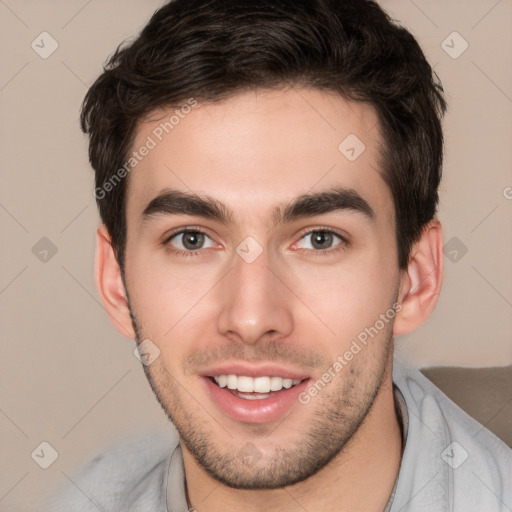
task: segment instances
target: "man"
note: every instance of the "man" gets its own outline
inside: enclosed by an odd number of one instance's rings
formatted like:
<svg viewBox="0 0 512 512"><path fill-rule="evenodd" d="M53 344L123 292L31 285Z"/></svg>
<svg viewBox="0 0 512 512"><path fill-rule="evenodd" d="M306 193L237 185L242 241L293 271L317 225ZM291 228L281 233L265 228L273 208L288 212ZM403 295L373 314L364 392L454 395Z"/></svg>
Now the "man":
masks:
<svg viewBox="0 0 512 512"><path fill-rule="evenodd" d="M143 366L156 397L180 434L177 446L155 438L119 448L91 462L61 502L62 510L231 511L497 511L512 510L511 449L464 413L420 374L393 364L394 336L414 330L431 315L440 292L443 270L441 225L435 217L442 162L441 119L446 107L441 88L414 37L390 20L375 2L362 0L174 0L156 12L136 41L119 49L88 93L82 110L82 127L90 138L90 160L97 176L95 193L103 223L97 233L96 283L106 310L118 331L137 341Z"/></svg>

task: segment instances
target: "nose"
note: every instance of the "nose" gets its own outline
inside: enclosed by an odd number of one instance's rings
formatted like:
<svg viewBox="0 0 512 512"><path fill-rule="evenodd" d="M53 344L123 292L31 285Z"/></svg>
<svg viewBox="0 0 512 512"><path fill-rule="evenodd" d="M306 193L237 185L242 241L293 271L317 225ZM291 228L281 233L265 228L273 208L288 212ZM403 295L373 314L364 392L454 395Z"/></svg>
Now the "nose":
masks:
<svg viewBox="0 0 512 512"><path fill-rule="evenodd" d="M233 341L237 341L248 345L252 345L266 339L278 339L291 333L293 329L293 321L292 308L293 296L283 283L283 278L277 268L270 268L268 254L265 250L256 260L249 263L237 255L234 256L234 267L227 275L223 281L218 304L220 308L217 319L217 327L219 332Z"/></svg>

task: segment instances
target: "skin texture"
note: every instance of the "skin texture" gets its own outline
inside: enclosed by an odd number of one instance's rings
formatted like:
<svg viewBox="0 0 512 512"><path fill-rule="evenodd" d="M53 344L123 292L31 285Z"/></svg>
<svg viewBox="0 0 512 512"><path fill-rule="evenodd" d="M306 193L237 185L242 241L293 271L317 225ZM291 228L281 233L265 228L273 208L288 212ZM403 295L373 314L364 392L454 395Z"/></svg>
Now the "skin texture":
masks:
<svg viewBox="0 0 512 512"><path fill-rule="evenodd" d="M312 89L290 89L246 92L214 104L199 104L154 147L128 178L127 214L126 282L122 278L104 226L99 227L95 278L105 307L116 328L128 338L151 339L161 354L145 371L157 398L179 431L183 449L189 504L198 510L321 510L380 511L387 502L399 470L402 447L400 429L394 406L391 382L393 335L409 332L425 321L435 306L442 281L442 231L437 219L429 223L411 253L410 265L404 272L398 268L392 197L380 173L379 146L382 142L377 116L369 104L349 102L337 95ZM307 405L297 402L277 421L258 423L236 421L221 410L205 391L203 373L223 362L239 362L254 368L269 362L308 376L314 384L362 331L371 326L397 302L400 310ZM373 218L355 210L342 210L275 224L272 210L303 194L327 190L335 186L356 191L373 209ZM144 220L142 213L151 200L167 188L218 199L234 213L230 224L191 215L154 215ZM185 257L182 236L168 237L184 228L205 230L204 248ZM339 143L352 133L365 143L365 151L351 162L338 150ZM133 148L140 147L167 113L164 109L139 126ZM235 249L250 235L263 250L255 260L248 264ZM312 245L312 229L336 232L324 254ZM249 462L242 455L248 446L257 456Z"/></svg>

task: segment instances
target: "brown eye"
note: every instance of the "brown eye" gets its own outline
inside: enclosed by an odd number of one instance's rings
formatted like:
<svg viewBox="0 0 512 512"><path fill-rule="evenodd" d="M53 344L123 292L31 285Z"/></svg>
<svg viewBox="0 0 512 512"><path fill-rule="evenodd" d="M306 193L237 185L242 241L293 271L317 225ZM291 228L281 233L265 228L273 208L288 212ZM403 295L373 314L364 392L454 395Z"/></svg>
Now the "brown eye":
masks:
<svg viewBox="0 0 512 512"><path fill-rule="evenodd" d="M205 238L204 234L197 232L187 232L183 234L182 242L183 246L187 249L194 250L202 247Z"/></svg>
<svg viewBox="0 0 512 512"><path fill-rule="evenodd" d="M326 230L313 230L303 236L299 242L299 247L303 249L312 249L317 251L330 249L339 245L344 241L341 237L332 231Z"/></svg>
<svg viewBox="0 0 512 512"><path fill-rule="evenodd" d="M311 242L312 246L316 249L326 249L331 247L333 242L333 236L331 233L324 231L316 231L311 234Z"/></svg>
<svg viewBox="0 0 512 512"><path fill-rule="evenodd" d="M169 238L168 243L177 249L187 251L195 251L212 246L212 241L205 233L195 230L183 230ZM209 244L205 245L209 240Z"/></svg>

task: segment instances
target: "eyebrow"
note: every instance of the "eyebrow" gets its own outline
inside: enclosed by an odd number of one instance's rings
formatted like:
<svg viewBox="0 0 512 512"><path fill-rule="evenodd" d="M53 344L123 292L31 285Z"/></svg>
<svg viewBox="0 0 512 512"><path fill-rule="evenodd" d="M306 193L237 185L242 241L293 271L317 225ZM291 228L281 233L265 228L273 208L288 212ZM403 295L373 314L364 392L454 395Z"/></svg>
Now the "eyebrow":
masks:
<svg viewBox="0 0 512 512"><path fill-rule="evenodd" d="M362 214L372 222L375 218L375 214L369 203L354 190L341 187L334 187L328 190L300 195L291 202L276 206L273 210L270 218L273 226L282 223L289 223L298 219L340 211L354 211ZM224 204L211 196L202 196L189 192L172 189L165 189L149 202L142 214L142 221L147 222L156 216L167 215L190 215L215 220L225 225L234 224L236 214Z"/></svg>

